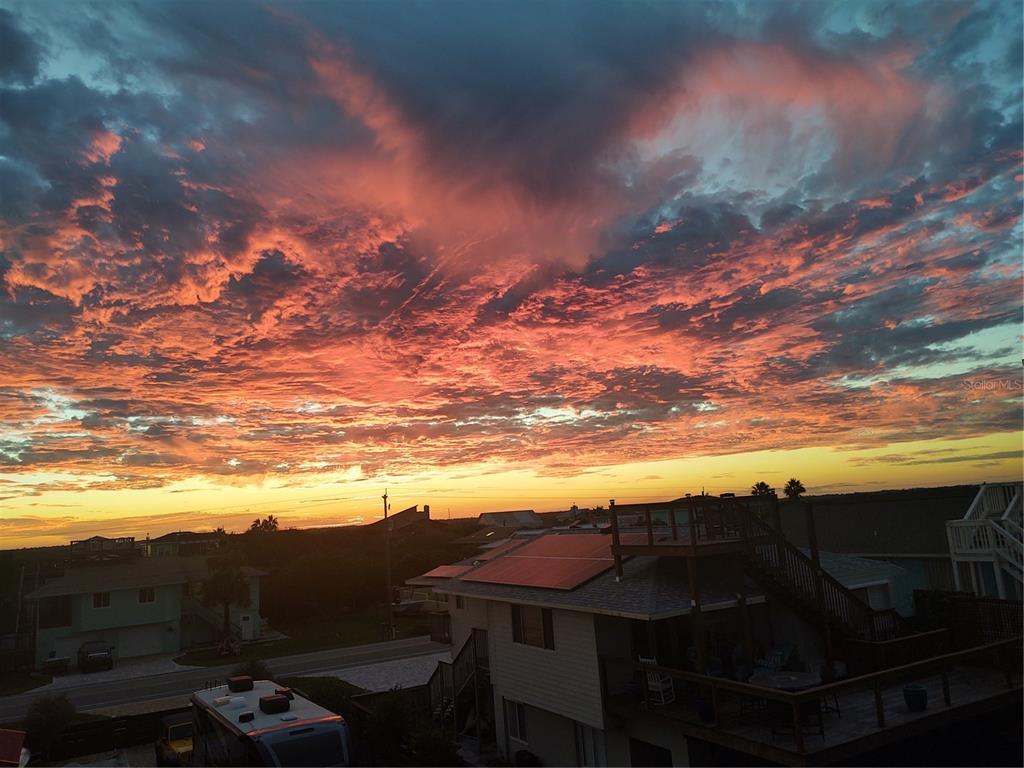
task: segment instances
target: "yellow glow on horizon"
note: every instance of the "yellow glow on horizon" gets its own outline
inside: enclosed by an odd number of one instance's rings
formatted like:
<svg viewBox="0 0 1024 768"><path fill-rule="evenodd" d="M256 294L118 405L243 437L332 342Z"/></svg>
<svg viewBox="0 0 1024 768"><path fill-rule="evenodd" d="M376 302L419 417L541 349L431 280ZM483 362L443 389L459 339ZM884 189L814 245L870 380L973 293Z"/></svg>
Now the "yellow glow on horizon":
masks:
<svg viewBox="0 0 1024 768"><path fill-rule="evenodd" d="M8 500L0 514L3 548L64 544L70 539L95 535L156 536L174 530L200 530L223 526L228 530L243 531L254 517L275 514L284 528L367 522L382 516L381 494L387 486L393 512L414 505L429 504L434 518L476 516L480 511L531 508L539 511L566 510L574 503L584 507L607 503L611 497L622 503L677 497L687 492L746 492L758 479L780 488L790 476L802 479L810 494L964 484L1022 478L1021 432L1009 432L962 440L928 440L855 450L821 447L684 458L589 468L571 476L544 474L532 469L512 469L485 463L417 475L353 479L358 473L277 477L231 485L200 478L173 482L163 488L91 491L56 490Z"/></svg>

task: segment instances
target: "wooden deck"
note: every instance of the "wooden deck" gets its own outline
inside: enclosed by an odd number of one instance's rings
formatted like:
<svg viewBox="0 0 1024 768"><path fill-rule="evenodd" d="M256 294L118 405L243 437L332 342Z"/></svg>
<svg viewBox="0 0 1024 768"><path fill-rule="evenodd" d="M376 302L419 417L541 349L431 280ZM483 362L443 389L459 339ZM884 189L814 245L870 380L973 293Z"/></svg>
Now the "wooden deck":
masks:
<svg viewBox="0 0 1024 768"><path fill-rule="evenodd" d="M608 699L608 711L622 718L649 717L668 720L688 735L786 765L822 765L852 757L983 712L1023 703L1020 674L1014 674L1009 685L1003 671L983 666L957 666L949 672L950 706L945 705L941 676L935 675L905 681L919 683L929 691L927 711L917 713L909 712L903 699L902 684L886 686L881 692L885 726L879 728L875 694L871 689L838 693L839 713L827 711L822 713L823 734L816 733L816 729L804 724L804 749L800 752L792 731L773 733L767 711L740 713L741 696L721 691L717 701L718 722L707 724L701 721L692 703L692 695L677 684L677 702L664 706L647 705L638 697L615 696Z"/></svg>

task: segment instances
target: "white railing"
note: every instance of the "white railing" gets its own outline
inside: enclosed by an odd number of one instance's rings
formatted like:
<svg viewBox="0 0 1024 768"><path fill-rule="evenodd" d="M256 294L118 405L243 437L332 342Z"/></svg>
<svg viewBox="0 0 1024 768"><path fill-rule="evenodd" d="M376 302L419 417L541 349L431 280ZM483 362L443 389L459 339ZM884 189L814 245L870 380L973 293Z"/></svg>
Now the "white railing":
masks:
<svg viewBox="0 0 1024 768"><path fill-rule="evenodd" d="M1016 568L1018 573L1024 572L1024 541L994 521L989 521L992 530L993 546L995 550L999 555Z"/></svg>
<svg viewBox="0 0 1024 768"><path fill-rule="evenodd" d="M1020 495L1020 483L997 483L995 484L982 484L975 498L963 518L964 521L979 520L995 517L1002 517L1009 513L1015 503L1019 503Z"/></svg>

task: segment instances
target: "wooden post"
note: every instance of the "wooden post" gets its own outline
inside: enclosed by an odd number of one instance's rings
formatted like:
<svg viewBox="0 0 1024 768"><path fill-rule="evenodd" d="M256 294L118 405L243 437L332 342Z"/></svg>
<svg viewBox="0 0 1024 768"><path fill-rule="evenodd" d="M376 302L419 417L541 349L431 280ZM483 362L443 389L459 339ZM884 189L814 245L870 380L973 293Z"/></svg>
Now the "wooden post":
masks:
<svg viewBox="0 0 1024 768"><path fill-rule="evenodd" d="M645 521L647 532L647 543L649 547L653 547L654 541L651 511L649 505L645 507Z"/></svg>
<svg viewBox="0 0 1024 768"><path fill-rule="evenodd" d="M812 503L808 502L804 505L808 541L815 573L814 590L823 639L825 644L826 667L829 679L834 675L835 660L831 630L826 612L822 587L822 575L813 509Z"/></svg>
<svg viewBox="0 0 1024 768"><path fill-rule="evenodd" d="M621 581L623 575L622 562L622 558L620 552L620 537L617 513L615 506L615 499L610 499L610 518L612 533L612 545L615 575L616 582Z"/></svg>
<svg viewBox="0 0 1024 768"><path fill-rule="evenodd" d="M707 667L707 650L705 641L701 603L701 598L696 557L690 556L687 560L689 583L691 598L691 622L692 632L697 654L698 673L705 674Z"/></svg>
<svg viewBox="0 0 1024 768"><path fill-rule="evenodd" d="M740 615L743 632L744 662L752 669L754 652L753 648L752 625L749 608L746 598L746 591L743 564L737 559L734 563L734 574L737 590L737 605Z"/></svg>
<svg viewBox="0 0 1024 768"><path fill-rule="evenodd" d="M800 754L804 752L805 747L802 729L802 723L800 703L796 700L792 702L792 712L794 727L794 734L797 750Z"/></svg>
<svg viewBox="0 0 1024 768"><path fill-rule="evenodd" d="M883 729L885 726L885 719L883 702L882 698L880 682L876 680L874 683L874 694L878 727Z"/></svg>

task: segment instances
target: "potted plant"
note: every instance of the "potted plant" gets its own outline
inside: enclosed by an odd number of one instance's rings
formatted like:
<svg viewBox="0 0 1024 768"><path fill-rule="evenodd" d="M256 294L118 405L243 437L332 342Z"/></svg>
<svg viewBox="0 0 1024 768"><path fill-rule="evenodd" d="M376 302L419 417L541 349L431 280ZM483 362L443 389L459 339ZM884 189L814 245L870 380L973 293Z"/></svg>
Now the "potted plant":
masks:
<svg viewBox="0 0 1024 768"><path fill-rule="evenodd" d="M903 694L905 702L909 711L914 712L922 712L926 710L928 701L927 690L924 686L915 683L911 683L904 686L903 690Z"/></svg>

